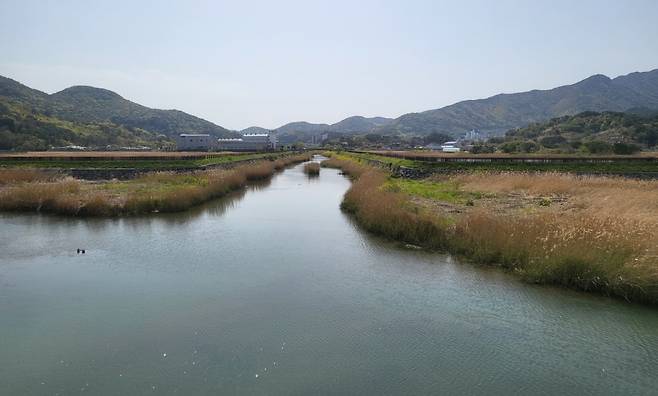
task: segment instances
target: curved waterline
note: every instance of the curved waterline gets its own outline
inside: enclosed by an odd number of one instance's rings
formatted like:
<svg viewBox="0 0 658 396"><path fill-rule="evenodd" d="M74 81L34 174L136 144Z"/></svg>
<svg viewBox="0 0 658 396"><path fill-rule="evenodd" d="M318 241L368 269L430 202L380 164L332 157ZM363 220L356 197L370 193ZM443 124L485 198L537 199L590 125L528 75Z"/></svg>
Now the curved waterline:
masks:
<svg viewBox="0 0 658 396"><path fill-rule="evenodd" d="M86 219L0 214L0 315L1 363L0 394L78 393L81 388L94 394L130 394L152 392L189 394L289 394L293 393L426 394L431 393L650 394L658 385L655 373L658 345L658 316L654 310L602 297L521 283L503 272L456 263L448 256L404 248L360 231L338 207L350 183L335 170L322 169L319 179L308 180L299 165L275 176L266 189L251 189L216 212L211 202L197 211L122 219ZM74 254L77 247L87 248L85 257Z"/></svg>

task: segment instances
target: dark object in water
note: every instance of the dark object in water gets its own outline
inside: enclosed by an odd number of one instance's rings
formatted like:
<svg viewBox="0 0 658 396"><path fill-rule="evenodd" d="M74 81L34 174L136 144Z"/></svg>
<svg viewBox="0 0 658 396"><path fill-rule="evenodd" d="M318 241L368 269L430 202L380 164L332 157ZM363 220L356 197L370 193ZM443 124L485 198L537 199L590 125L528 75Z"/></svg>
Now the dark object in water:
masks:
<svg viewBox="0 0 658 396"><path fill-rule="evenodd" d="M86 251L83 249L78 248L77 250L77 254L85 254Z"/></svg>
<svg viewBox="0 0 658 396"><path fill-rule="evenodd" d="M77 254L80 254L81 253L81 249L78 248L77 250Z"/></svg>

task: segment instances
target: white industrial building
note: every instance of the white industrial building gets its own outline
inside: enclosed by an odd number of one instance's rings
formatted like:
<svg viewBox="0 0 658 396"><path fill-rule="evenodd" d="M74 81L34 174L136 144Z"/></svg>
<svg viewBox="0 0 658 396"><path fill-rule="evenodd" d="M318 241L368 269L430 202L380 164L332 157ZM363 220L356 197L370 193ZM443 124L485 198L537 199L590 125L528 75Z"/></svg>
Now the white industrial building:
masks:
<svg viewBox="0 0 658 396"><path fill-rule="evenodd" d="M443 152L452 153L460 152L461 150L459 146L457 141L448 141L450 142L445 142L441 145L441 149Z"/></svg>
<svg viewBox="0 0 658 396"><path fill-rule="evenodd" d="M271 133L264 134L243 134L241 138L235 138L217 139L217 148L221 151L271 151L277 149L278 141L276 135Z"/></svg>
<svg viewBox="0 0 658 396"><path fill-rule="evenodd" d="M278 141L275 134L268 133L266 134L244 134L238 138L228 138L214 139L208 134L180 134L176 139L178 151L209 151L213 150L226 151L272 151L278 149Z"/></svg>
<svg viewBox="0 0 658 396"><path fill-rule="evenodd" d="M176 138L177 148L180 151L210 151L216 147L216 141L208 134L181 134Z"/></svg>
<svg viewBox="0 0 658 396"><path fill-rule="evenodd" d="M433 143L431 143L424 147L428 148L427 149L449 153L456 153L461 151L461 149L459 145L459 142L455 141L449 141L441 144Z"/></svg>

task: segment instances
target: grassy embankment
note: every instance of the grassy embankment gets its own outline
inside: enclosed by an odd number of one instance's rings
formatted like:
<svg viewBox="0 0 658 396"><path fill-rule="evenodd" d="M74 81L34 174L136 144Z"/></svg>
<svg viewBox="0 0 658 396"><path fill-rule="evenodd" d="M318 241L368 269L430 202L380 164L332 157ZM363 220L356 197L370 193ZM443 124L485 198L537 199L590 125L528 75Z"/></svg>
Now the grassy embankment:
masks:
<svg viewBox="0 0 658 396"><path fill-rule="evenodd" d="M294 156L282 157L275 160L264 160L227 169L199 171L187 173L155 172L127 181L85 182L53 173L20 168L0 169L0 211L19 211L52 213L77 216L112 216L133 215L157 212L174 212L184 210L243 187L250 181L266 179L272 176L275 172L291 164L308 160L311 155L304 154Z"/></svg>
<svg viewBox="0 0 658 396"><path fill-rule="evenodd" d="M511 161L493 162L433 162L413 160L411 154L407 153L408 158L402 158L374 153L350 153L350 156L361 159L376 161L391 167L403 167L428 170L428 172L433 171L461 172L484 171L509 172L564 172L586 174L597 174L618 175L629 174L658 173L658 161L636 161L621 157L616 158L614 162L515 162ZM513 159L513 156L499 155L503 159ZM649 154L645 158L653 158ZM452 156L458 158L458 154ZM487 157L483 155L479 157Z"/></svg>
<svg viewBox="0 0 658 396"><path fill-rule="evenodd" d="M387 173L358 162L353 156L335 155L322 166L339 167L355 180L344 197L342 208L353 215L365 229L399 241L454 253L474 262L499 266L514 272L529 282L560 285L582 290L598 292L640 302L658 303L658 182L604 177L581 177L573 175L552 173L542 174L486 172L455 176L436 177L421 181L391 178Z"/></svg>
<svg viewBox="0 0 658 396"><path fill-rule="evenodd" d="M309 176L319 176L320 172L320 164L316 162L310 162L306 164L305 164L303 169L304 173L308 175Z"/></svg>
<svg viewBox="0 0 658 396"><path fill-rule="evenodd" d="M59 159L56 157L45 160L37 157L31 159L4 157L0 158L0 168L59 168L63 169L100 168L104 169L115 168L131 168L149 170L184 169L195 169L210 165L225 164L238 161L242 161L262 159L272 159L276 157L276 154L268 153L248 153L244 154L233 154L219 155L189 159L163 159L156 157L145 156L139 159L124 159L120 158L112 159L104 159L100 157L90 160L70 158L71 159ZM139 156L138 152L135 156Z"/></svg>

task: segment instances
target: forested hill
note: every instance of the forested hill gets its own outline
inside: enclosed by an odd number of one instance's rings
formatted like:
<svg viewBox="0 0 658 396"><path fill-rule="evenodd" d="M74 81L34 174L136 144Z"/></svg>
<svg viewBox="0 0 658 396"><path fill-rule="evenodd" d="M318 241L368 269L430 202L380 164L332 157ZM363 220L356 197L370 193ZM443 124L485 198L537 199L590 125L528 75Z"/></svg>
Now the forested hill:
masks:
<svg viewBox="0 0 658 396"><path fill-rule="evenodd" d="M75 145L98 147L113 146L138 146L143 145L155 148L172 144L174 136L180 133L207 133L219 137L231 136L231 132L210 122L177 110L164 110L152 109L130 101L111 91L94 87L80 86L71 87L51 95L30 88L11 79L0 76L0 149L37 150L60 146Z"/></svg>
<svg viewBox="0 0 658 396"><path fill-rule="evenodd" d="M500 149L507 152L527 152L546 151L575 152L579 151L600 154L614 153L619 154L630 154L643 149L654 149L658 144L658 113L647 113L643 115L613 112L584 112L573 116L567 116L556 118L544 123L535 123L522 128L513 129L507 132L504 138L492 139L492 143L497 143Z"/></svg>

